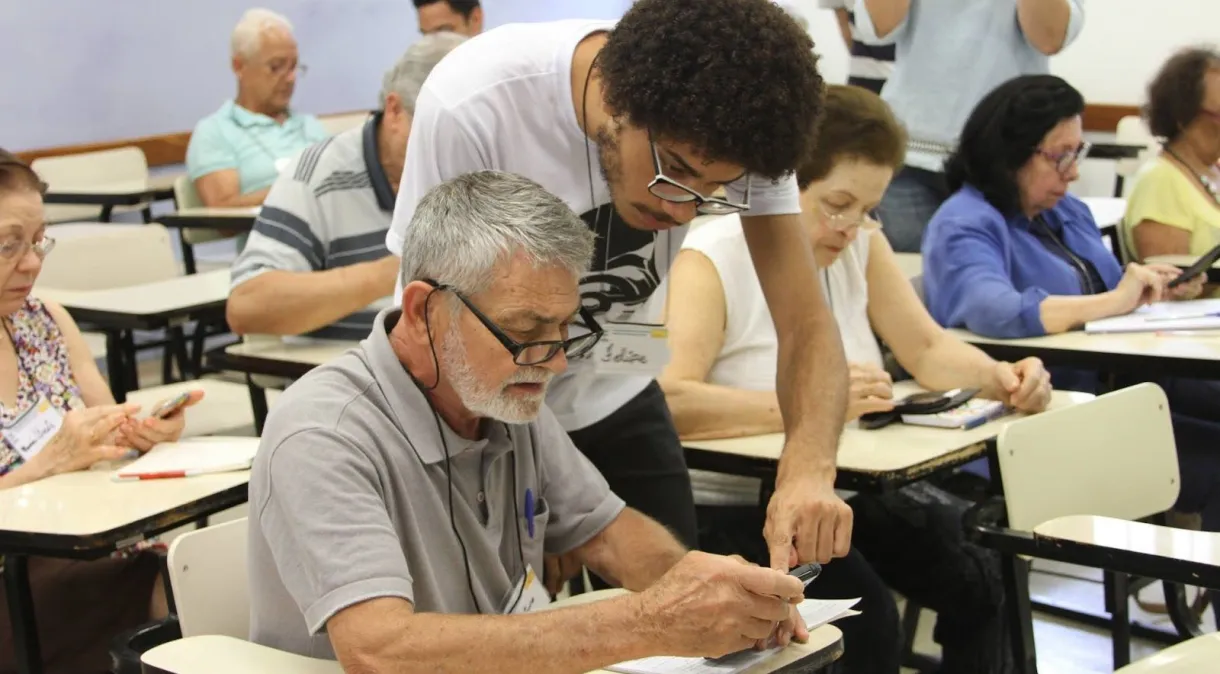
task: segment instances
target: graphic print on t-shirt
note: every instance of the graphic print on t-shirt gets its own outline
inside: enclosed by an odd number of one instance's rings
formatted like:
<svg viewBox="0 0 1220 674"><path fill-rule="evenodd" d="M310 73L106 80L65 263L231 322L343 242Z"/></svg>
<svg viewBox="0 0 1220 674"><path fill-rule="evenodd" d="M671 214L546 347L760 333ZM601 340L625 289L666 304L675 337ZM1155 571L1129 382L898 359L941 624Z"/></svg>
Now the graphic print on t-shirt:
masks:
<svg viewBox="0 0 1220 674"><path fill-rule="evenodd" d="M658 287L671 262L667 248L671 238L671 233L640 230L630 227L609 203L583 213L581 217L597 236L590 272L583 277L580 288L584 306L598 316L605 315L610 322L624 322L633 320L633 315L642 308ZM661 248L659 261L657 247Z"/></svg>

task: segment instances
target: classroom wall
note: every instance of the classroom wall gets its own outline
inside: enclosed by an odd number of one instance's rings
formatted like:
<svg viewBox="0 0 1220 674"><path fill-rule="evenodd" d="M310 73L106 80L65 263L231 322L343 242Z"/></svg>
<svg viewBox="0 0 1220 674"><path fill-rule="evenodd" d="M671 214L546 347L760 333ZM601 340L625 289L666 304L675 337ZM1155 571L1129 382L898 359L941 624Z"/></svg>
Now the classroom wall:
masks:
<svg viewBox="0 0 1220 674"><path fill-rule="evenodd" d="M410 0L6 0L0 3L0 24L6 37L0 44L0 90L5 98L0 108L0 147L21 150L185 131L235 93L229 62L229 34L243 12L253 6L264 6L284 14L294 23L308 75L299 80L295 102L299 109L323 113L375 107L382 74L418 36L415 10ZM618 18L632 0L484 0L485 28L511 22L575 17Z"/></svg>

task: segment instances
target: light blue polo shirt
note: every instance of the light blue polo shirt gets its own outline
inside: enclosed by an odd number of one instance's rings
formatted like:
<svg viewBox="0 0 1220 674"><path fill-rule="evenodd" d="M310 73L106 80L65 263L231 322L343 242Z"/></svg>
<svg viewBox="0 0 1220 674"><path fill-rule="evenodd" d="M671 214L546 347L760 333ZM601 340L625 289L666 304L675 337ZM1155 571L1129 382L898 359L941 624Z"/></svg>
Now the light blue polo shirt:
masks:
<svg viewBox="0 0 1220 674"><path fill-rule="evenodd" d="M219 110L199 121L194 130L188 147L186 161L191 181L220 170L237 169L240 177L240 192L244 194L269 187L277 177L276 160L293 158L301 150L329 137L327 131L313 115L293 113L281 124L268 116L250 111L230 100L222 105Z"/></svg>

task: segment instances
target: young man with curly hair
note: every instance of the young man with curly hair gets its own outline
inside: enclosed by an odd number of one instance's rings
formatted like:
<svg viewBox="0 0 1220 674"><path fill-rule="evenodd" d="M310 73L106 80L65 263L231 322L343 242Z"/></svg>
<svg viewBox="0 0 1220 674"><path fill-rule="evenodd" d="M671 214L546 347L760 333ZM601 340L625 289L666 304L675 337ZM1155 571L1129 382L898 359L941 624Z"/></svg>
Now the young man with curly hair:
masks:
<svg viewBox="0 0 1220 674"><path fill-rule="evenodd" d="M577 20L503 26L476 37L451 53L431 74L419 96L406 165L386 246L397 255L418 202L430 188L457 175L486 168L524 174L564 200L598 236L592 268L581 284L583 303L607 334L591 356L568 363L567 372L552 386L547 402L574 441L626 503L666 525L689 548L696 545L695 513L683 451L655 377L664 363L631 326L647 322L642 308L665 276L695 215L739 212L779 336L779 402L788 435L765 530L774 568L846 555L850 544L851 510L833 491L836 447L845 411L846 372L840 339L823 299L800 217L799 193L792 173L813 142L824 91L810 38L781 8L768 0L639 0L618 22ZM516 343L559 339L597 327L525 320L498 326ZM635 353L629 368L614 357ZM548 577L564 575L549 559Z"/></svg>

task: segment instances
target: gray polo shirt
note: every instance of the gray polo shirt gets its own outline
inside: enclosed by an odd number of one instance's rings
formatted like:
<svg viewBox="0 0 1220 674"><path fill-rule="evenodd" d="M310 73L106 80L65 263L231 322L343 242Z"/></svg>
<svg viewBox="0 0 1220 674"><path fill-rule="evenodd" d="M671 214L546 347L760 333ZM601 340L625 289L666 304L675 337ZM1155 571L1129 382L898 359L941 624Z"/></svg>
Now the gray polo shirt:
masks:
<svg viewBox="0 0 1220 674"><path fill-rule="evenodd" d="M360 128L350 129L300 152L285 166L271 188L255 222L249 240L232 266L231 287L235 287L268 271L315 272L376 260L389 254L383 245L393 211L395 196L377 153L376 130L381 114L374 115ZM354 340L365 338L378 311L394 303L389 295L331 325L308 334L312 337Z"/></svg>
<svg viewBox="0 0 1220 674"><path fill-rule="evenodd" d="M464 441L441 421L449 460L428 402L391 349L386 330L398 321L398 310L377 315L372 333L356 348L305 376L287 389L269 414L251 476L248 562L251 608L251 641L312 657L335 658L325 628L328 619L346 607L378 597L399 597L412 601L416 612L496 613L503 609L525 562L541 574L544 553L564 553L584 544L613 521L625 506L590 462L578 451L546 407L533 423L513 425L487 421L483 440ZM527 488L537 500L534 537L530 537L524 502ZM468 587L462 545L469 559L476 604ZM446 463L452 475L453 509L451 525Z"/></svg>

